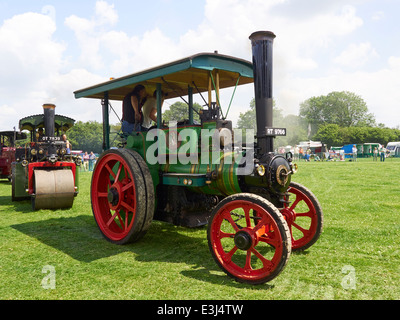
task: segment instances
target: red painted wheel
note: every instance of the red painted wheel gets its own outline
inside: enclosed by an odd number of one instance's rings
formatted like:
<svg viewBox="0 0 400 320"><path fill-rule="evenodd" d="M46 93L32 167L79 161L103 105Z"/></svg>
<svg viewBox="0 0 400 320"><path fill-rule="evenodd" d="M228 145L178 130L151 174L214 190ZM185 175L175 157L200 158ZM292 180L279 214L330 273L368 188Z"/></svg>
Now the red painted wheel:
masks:
<svg viewBox="0 0 400 320"><path fill-rule="evenodd" d="M103 153L97 162L93 174L91 188L91 198L93 215L100 230L105 238L110 241L117 244L123 244L136 241L143 237L150 225L154 214L154 191L151 176L146 164L137 152L126 149L112 149Z"/></svg>
<svg viewBox="0 0 400 320"><path fill-rule="evenodd" d="M289 258L291 250L291 245L289 229L282 215L269 201L257 195L243 193L230 196L221 201L213 210L208 228L208 242L210 250L214 259L224 272L238 281L254 284L260 284L272 280L283 270Z"/></svg>
<svg viewBox="0 0 400 320"><path fill-rule="evenodd" d="M322 232L323 224L323 213L320 204L312 192L305 187L292 181L288 189L290 204L285 204L285 208L281 212L289 226L292 240L292 251L302 251L313 245L318 239Z"/></svg>

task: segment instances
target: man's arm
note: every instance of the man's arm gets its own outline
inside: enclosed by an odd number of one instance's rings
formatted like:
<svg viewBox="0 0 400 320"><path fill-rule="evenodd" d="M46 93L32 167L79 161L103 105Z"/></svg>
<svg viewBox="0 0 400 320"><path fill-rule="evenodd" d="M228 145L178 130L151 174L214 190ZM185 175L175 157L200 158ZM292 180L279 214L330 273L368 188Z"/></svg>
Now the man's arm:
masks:
<svg viewBox="0 0 400 320"><path fill-rule="evenodd" d="M131 96L131 103L135 112L135 119L138 123L139 121L140 123L141 117L139 113L138 105L138 101L136 97L135 96Z"/></svg>
<svg viewBox="0 0 400 320"><path fill-rule="evenodd" d="M156 118L157 110L156 108L153 108L150 113L149 117L154 121L157 122L157 116Z"/></svg>

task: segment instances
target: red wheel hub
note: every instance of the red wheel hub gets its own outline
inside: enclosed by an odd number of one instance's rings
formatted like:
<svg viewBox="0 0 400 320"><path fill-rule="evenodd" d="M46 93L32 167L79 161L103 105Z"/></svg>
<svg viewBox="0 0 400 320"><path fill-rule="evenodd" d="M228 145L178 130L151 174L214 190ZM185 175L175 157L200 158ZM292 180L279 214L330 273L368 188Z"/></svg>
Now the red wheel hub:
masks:
<svg viewBox="0 0 400 320"><path fill-rule="evenodd" d="M288 208L284 208L281 212L289 226L291 226L294 222L296 219L296 215L295 211Z"/></svg>

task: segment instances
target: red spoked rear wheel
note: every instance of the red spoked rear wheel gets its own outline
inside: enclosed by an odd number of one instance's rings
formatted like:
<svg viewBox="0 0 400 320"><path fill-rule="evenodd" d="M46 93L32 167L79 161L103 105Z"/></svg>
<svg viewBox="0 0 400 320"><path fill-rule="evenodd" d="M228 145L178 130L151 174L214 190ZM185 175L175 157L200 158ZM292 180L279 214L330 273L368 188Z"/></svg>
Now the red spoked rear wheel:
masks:
<svg viewBox="0 0 400 320"><path fill-rule="evenodd" d="M230 196L221 201L214 209L208 227L208 244L213 257L222 270L237 281L255 284L260 284L272 280L283 270L289 258L291 250L291 245L289 229L282 215L268 200L256 195L243 193Z"/></svg>
<svg viewBox="0 0 400 320"><path fill-rule="evenodd" d="M117 244L123 244L136 241L142 237L146 232L151 223L154 212L154 192L151 176L145 163L138 153L134 151L125 149L112 149L103 153L97 162L93 174L91 188L91 198L93 215L100 230L106 239Z"/></svg>
<svg viewBox="0 0 400 320"><path fill-rule="evenodd" d="M318 239L322 232L323 224L323 213L319 202L310 190L300 184L293 182L291 182L288 189L290 204L285 204L285 208L281 212L289 226L292 240L292 251L302 251L313 245Z"/></svg>

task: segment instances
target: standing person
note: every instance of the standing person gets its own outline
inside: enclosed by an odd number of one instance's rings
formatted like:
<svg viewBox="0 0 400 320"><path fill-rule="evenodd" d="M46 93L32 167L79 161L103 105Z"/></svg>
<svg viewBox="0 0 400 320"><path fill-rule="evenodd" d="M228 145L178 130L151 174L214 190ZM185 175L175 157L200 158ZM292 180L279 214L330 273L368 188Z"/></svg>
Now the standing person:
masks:
<svg viewBox="0 0 400 320"><path fill-rule="evenodd" d="M87 152L85 152L83 156L84 164L84 171L88 171L89 169L88 164L89 166L89 156Z"/></svg>
<svg viewBox="0 0 400 320"><path fill-rule="evenodd" d="M383 145L382 145L380 149L380 161L383 162L385 161L385 149Z"/></svg>
<svg viewBox="0 0 400 320"><path fill-rule="evenodd" d="M142 108L143 117L142 128L142 129L147 130L151 127L152 123L152 121L156 122L157 120L157 115L156 117L157 111L157 101L156 99L157 91L154 91L153 96L147 98ZM161 101L161 107L163 103L163 97ZM161 92L162 97L163 96L163 92Z"/></svg>
<svg viewBox="0 0 400 320"><path fill-rule="evenodd" d="M299 150L298 146L295 146L294 149L294 160L298 160L299 158Z"/></svg>
<svg viewBox="0 0 400 320"><path fill-rule="evenodd" d="M71 154L71 145L69 141L68 141L66 136L64 133L62 136L63 141L66 142L66 154Z"/></svg>
<svg viewBox="0 0 400 320"><path fill-rule="evenodd" d="M377 161L378 151L377 147L375 147L373 153L373 161Z"/></svg>
<svg viewBox="0 0 400 320"><path fill-rule="evenodd" d="M310 161L311 155L312 152L310 148L308 148L306 152L306 161Z"/></svg>
<svg viewBox="0 0 400 320"><path fill-rule="evenodd" d="M299 150L299 160L303 159L304 157L304 153L303 155L304 152L302 147L300 147Z"/></svg>
<svg viewBox="0 0 400 320"><path fill-rule="evenodd" d="M93 171L93 168L94 162L96 158L93 152L94 151L91 151L89 157L89 171Z"/></svg>
<svg viewBox="0 0 400 320"><path fill-rule="evenodd" d="M147 93L145 87L142 85L137 85L131 93L127 94L124 98L122 107L123 111L122 122L122 126L121 128L124 134L130 134L133 130L137 131L141 131L142 113L142 107L146 99Z"/></svg>
<svg viewBox="0 0 400 320"><path fill-rule="evenodd" d="M352 157L353 161L357 161L357 149L356 145L353 145L352 150Z"/></svg>

